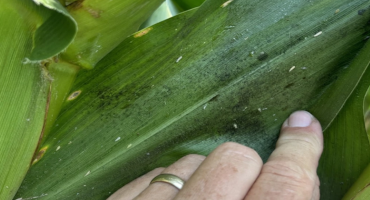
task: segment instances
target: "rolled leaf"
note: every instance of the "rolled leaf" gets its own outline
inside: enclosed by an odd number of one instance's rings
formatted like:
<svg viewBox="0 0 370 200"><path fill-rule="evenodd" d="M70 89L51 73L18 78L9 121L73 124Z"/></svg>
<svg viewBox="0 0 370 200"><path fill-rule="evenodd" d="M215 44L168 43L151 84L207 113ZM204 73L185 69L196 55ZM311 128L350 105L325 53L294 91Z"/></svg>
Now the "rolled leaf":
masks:
<svg viewBox="0 0 370 200"><path fill-rule="evenodd" d="M205 0L166 0L167 3L169 7L169 9L172 14L172 15L176 15L187 10L189 10L200 6Z"/></svg>
<svg viewBox="0 0 370 200"><path fill-rule="evenodd" d="M135 32L142 23L158 6L161 1L157 0L147 2L142 0L136 1L101 1L89 0L79 1L64 1L64 4L68 10L67 14L75 17L79 27L77 35L72 44L55 59L48 61L48 69L53 80L50 92L50 99L49 114L46 120L45 129L42 140L45 140L48 136L51 128L60 111L61 106L66 99L77 74L81 68L93 68L97 62L129 35ZM66 25L60 24L53 22L50 27L61 28L65 31L70 31ZM39 40L44 41L48 38L44 37ZM55 42L59 40L54 38ZM62 6L61 10L65 10Z"/></svg>
<svg viewBox="0 0 370 200"><path fill-rule="evenodd" d="M65 9L58 1L50 0L33 0L36 4L44 6L49 9L51 9L44 17L45 19L42 23L37 29L34 35L34 46L31 54L29 58L31 60L43 60L51 57L56 55L63 50L71 43L75 36L77 31L77 25L75 21ZM23 1L15 1L19 4Z"/></svg>
<svg viewBox="0 0 370 200"><path fill-rule="evenodd" d="M68 33L61 31L58 26L54 29L49 29L51 21L56 20L62 24L64 28L68 28L69 21L75 25L67 15L59 13L58 7L52 10L28 0L19 0L17 1L1 1L0 6L1 10L0 15L0 45L0 158L0 199L5 200L13 198L27 171L31 163L32 157L37 147L40 135L42 135L44 119L47 114L48 108L50 76L44 62L33 62L30 60L41 60L54 55L66 47L73 38L74 32ZM40 40L41 37L46 38L44 42Z"/></svg>
<svg viewBox="0 0 370 200"><path fill-rule="evenodd" d="M75 40L62 55L62 59L72 64L88 69L92 69L96 64L100 60L128 36L137 31L140 26L159 6L163 0L137 0L133 1L129 0L99 1L93 0L77 0L79 1L67 2L66 7L72 17L78 22L79 30Z"/></svg>

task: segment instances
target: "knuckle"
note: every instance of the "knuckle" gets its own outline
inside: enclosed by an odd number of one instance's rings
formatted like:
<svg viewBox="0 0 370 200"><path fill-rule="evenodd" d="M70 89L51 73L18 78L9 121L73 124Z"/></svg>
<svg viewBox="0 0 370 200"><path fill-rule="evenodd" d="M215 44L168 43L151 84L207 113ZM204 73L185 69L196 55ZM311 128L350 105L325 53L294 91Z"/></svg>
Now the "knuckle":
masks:
<svg viewBox="0 0 370 200"><path fill-rule="evenodd" d="M187 155L181 158L180 160L186 162L197 161L201 160L199 161L203 161L205 158L205 156L196 154L191 154Z"/></svg>
<svg viewBox="0 0 370 200"><path fill-rule="evenodd" d="M317 149L321 149L322 145L318 138L316 137L312 134L308 135L311 137L304 137L301 139L299 140L303 143L306 144L308 148L313 151L317 151Z"/></svg>
<svg viewBox="0 0 370 200"><path fill-rule="evenodd" d="M166 168L162 167L158 167L152 170L154 172L161 172Z"/></svg>
<svg viewBox="0 0 370 200"><path fill-rule="evenodd" d="M278 145L281 144L287 144L301 147L301 149L303 148L315 154L315 155L320 154L321 154L323 147L323 145L319 138L318 138L313 134L305 132L300 132L296 131L298 132L294 132L286 134L278 140Z"/></svg>
<svg viewBox="0 0 370 200"><path fill-rule="evenodd" d="M259 165L262 165L262 160L258 153L253 149L240 144L231 142L226 142L228 143L224 143L217 148L216 148L215 152L219 153L221 155L226 157L230 157L234 158L239 159L242 161L246 161L247 162L252 161Z"/></svg>
<svg viewBox="0 0 370 200"><path fill-rule="evenodd" d="M268 179L283 188L282 190L287 190L296 191L298 190L305 193L309 193L312 192L315 185L316 179L316 173L313 174L313 172L300 166L300 165L293 161L286 160L284 161L270 161L265 164L262 170L262 174L268 175Z"/></svg>

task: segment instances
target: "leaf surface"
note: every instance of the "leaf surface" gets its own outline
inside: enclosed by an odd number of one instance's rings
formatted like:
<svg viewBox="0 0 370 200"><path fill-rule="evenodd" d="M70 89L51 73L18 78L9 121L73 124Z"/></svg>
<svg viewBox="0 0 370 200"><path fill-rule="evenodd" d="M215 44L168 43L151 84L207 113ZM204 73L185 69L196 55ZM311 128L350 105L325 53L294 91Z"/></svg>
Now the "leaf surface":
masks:
<svg viewBox="0 0 370 200"><path fill-rule="evenodd" d="M79 28L76 38L72 44L68 48L65 52L61 54L62 59L71 63L87 69L92 69L96 64L100 60L128 36L137 31L140 26L159 6L163 0L137 0L133 1L127 0L100 1L94 0L77 0L72 2L68 1L66 7L72 17L77 21Z"/></svg>
<svg viewBox="0 0 370 200"><path fill-rule="evenodd" d="M139 27L158 6L162 0L153 0L149 1L143 0L132 1L128 0L103 1L89 0L76 0L74 1L64 1L65 8L61 9L74 18L79 28L76 37L68 48L52 60L47 60L48 69L53 80L51 87L50 107L49 112L45 126L44 134L42 139L45 140L48 136L51 128L60 111L62 103L68 98L68 94L77 74L81 68L93 68L97 62L128 36L135 32ZM66 29L62 31L69 31L65 25L54 26L59 23L52 23L52 27L60 27ZM45 37L40 39L45 41ZM70 12L65 11L66 9Z"/></svg>
<svg viewBox="0 0 370 200"><path fill-rule="evenodd" d="M38 6L31 1L1 1L0 6L1 10L0 15L0 45L0 158L0 199L9 199L13 198L27 171L43 130L44 118L47 112L47 106L49 86L50 79L47 71L42 62L31 62L30 60L38 60L55 55L57 51L64 49L73 38L73 32L70 34L65 34L58 29L48 29L49 23L54 20L56 15L63 28L68 28L68 23L62 22L72 20L57 11L48 9L41 5ZM44 37L50 40L48 44L42 44L38 37ZM52 41L58 37L59 41Z"/></svg>
<svg viewBox="0 0 370 200"><path fill-rule="evenodd" d="M166 0L167 3L169 7L169 9L172 14L173 15L177 15L177 14L200 6L205 0Z"/></svg>
<svg viewBox="0 0 370 200"><path fill-rule="evenodd" d="M224 141L236 141L256 149L265 161L274 147L281 124L293 110L315 108L319 102L326 102L327 106L333 106L328 115L317 115L326 128L341 109L366 68L348 71L348 64L363 45L370 16L369 12L358 14L358 10L367 9L370 4L367 0L333 2L329 0L310 2L304 0L271 2L251 1L228 1L212 0L204 3L199 9L191 10L133 34L99 62L93 70L79 73L71 93L80 92L75 99L66 101L49 137L40 148L49 147L43 158L32 167L16 197L28 198L46 193L45 199L104 199L118 188L155 167L164 166L189 153L207 154ZM341 93L336 90L337 80L346 81L349 86ZM332 91L333 97L341 103L328 105L326 91Z"/></svg>
<svg viewBox="0 0 370 200"><path fill-rule="evenodd" d="M56 55L67 47L71 43L75 36L77 31L77 25L75 21L60 3L56 1L50 0L33 0L36 4L45 6L46 8L51 9L48 13L49 17L43 16L45 19L42 23L37 29L33 37L34 39L34 46L31 54L29 60L43 60L51 57Z"/></svg>
<svg viewBox="0 0 370 200"><path fill-rule="evenodd" d="M367 44L347 69L350 72L340 78L344 78L338 81L339 85L335 85L338 90L346 91L346 86L342 83L349 83L348 79L356 80L356 76L360 83L358 83L338 114L324 133L324 151L320 161L318 172L320 179L321 199L341 199L352 185L359 177L362 172L370 162L370 146L365 127L364 119L364 98L367 90L370 84L370 41ZM327 94L334 95L328 98L327 106L336 104L339 99L333 98L339 96L329 92ZM322 104L315 108L318 113L317 108L321 109L322 117L327 116L330 109L324 109ZM359 76L352 72L361 69L365 69L364 74ZM345 77L349 74L355 75L352 77ZM362 178L370 177L366 175L361 175ZM352 198L343 198L347 200Z"/></svg>
<svg viewBox="0 0 370 200"><path fill-rule="evenodd" d="M140 27L139 29L142 29L153 25L169 18L173 16L173 15L170 10L169 3L170 2L164 1L153 13Z"/></svg>

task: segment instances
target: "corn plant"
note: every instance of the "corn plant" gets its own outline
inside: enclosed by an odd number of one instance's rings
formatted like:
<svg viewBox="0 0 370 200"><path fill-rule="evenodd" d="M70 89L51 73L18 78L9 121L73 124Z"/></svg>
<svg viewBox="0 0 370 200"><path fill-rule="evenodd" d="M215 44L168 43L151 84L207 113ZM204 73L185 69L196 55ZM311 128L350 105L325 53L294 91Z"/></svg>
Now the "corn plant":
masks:
<svg viewBox="0 0 370 200"><path fill-rule="evenodd" d="M365 170L370 161L370 145L364 122L364 96L370 84L370 42L370 0L282 0L278 1L256 0L171 0L163 4L163 0L106 0L15 0L0 2L0 199L105 199L122 186L154 168L168 165L185 155L193 153L206 155L222 142L235 141L255 149L265 161L274 148L281 124L294 110L308 110L318 118L324 130L325 145L318 171L321 182L321 199L366 199L369 195L370 169Z"/></svg>

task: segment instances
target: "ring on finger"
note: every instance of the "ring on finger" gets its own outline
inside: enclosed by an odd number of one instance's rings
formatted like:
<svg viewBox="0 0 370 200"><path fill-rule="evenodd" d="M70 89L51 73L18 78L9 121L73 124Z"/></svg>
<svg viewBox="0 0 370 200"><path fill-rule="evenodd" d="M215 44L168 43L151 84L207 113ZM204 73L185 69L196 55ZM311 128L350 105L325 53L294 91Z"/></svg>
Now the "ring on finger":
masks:
<svg viewBox="0 0 370 200"><path fill-rule="evenodd" d="M182 179L175 175L171 174L161 174L152 179L153 180L149 183L152 184L156 182L163 182L171 185L175 187L180 190L181 190L185 182Z"/></svg>

